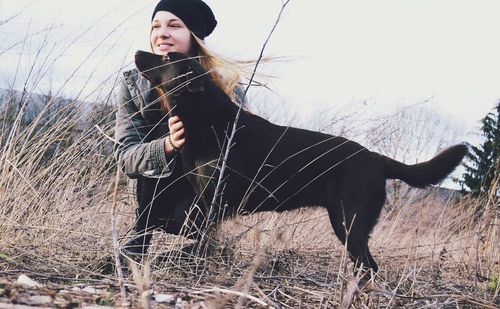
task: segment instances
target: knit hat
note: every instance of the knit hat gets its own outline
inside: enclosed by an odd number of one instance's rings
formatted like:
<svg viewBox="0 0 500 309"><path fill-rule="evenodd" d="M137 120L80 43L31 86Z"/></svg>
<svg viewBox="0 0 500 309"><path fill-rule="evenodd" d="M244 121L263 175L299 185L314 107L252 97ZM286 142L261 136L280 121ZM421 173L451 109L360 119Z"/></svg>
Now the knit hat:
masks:
<svg viewBox="0 0 500 309"><path fill-rule="evenodd" d="M158 11L166 11L170 12L178 17L182 20L189 30L193 32L198 37L203 40L207 36L215 29L217 22L213 13L209 6L201 0L161 0L155 7L151 20L152 20Z"/></svg>

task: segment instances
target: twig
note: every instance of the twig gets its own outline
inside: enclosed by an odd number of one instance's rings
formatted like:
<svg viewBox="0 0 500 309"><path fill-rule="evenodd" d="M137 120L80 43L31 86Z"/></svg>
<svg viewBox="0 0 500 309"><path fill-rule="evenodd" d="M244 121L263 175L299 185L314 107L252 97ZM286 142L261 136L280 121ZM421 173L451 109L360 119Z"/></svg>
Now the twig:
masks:
<svg viewBox="0 0 500 309"><path fill-rule="evenodd" d="M479 305L485 308L489 308L493 309L497 307L492 304L485 301L472 296L467 295L453 294L440 294L421 296L408 296L389 291L381 288L373 288L373 287L366 290L379 294L385 295L389 297L396 297L404 299L417 300L431 299L438 298L450 298L458 300L464 300L474 304Z"/></svg>
<svg viewBox="0 0 500 309"><path fill-rule="evenodd" d="M111 226L113 242L113 246L115 259L115 264L121 295L124 302L126 299L126 292L124 284L124 279L120 257L120 253L118 239L118 234L116 228L116 210L118 190L121 171L119 167L117 169L115 183L113 195L112 212L111 219Z"/></svg>
<svg viewBox="0 0 500 309"><path fill-rule="evenodd" d="M425 299L444 298L450 298L458 300L464 300L473 304L482 306L484 308L489 308L494 309L499 308L494 305L472 296L456 294L442 294L432 295L417 297L407 296L399 294L393 294L392 296L400 298L408 299L421 300Z"/></svg>
<svg viewBox="0 0 500 309"><path fill-rule="evenodd" d="M273 307L279 309L281 309L281 306L277 304L269 298L255 282L252 282L253 287L254 287L261 296L263 298Z"/></svg>
<svg viewBox="0 0 500 309"><path fill-rule="evenodd" d="M105 133L103 129L97 124L94 127L107 139L118 145L123 146L123 144L116 140L116 139Z"/></svg>
<svg viewBox="0 0 500 309"><path fill-rule="evenodd" d="M279 293L288 299L293 301L297 301L297 299L296 299L291 296L280 290L277 290L278 294ZM291 308L293 307L287 306ZM281 303L283 304L282 301Z"/></svg>
<svg viewBox="0 0 500 309"><path fill-rule="evenodd" d="M290 0L287 0L283 3L277 18L261 49L250 78L248 83L243 94L243 99L242 99L233 124L231 133L228 140L222 163L220 170L218 179L217 184L215 188L214 193L206 219L206 224L207 232L202 237L201 243L203 243L205 235L209 235L209 230L213 223L212 217L214 216L215 205L221 191L228 158L231 146L237 130L238 123L241 113L243 109L245 99L248 91L252 83L257 71L257 69L263 57L264 52L268 43L278 24L281 19L282 14L285 8Z"/></svg>
<svg viewBox="0 0 500 309"><path fill-rule="evenodd" d="M319 287L324 288L329 288L333 287L333 283L328 284L320 282L316 280L307 278L292 277L286 276L254 276L255 279L268 280L284 280L282 279L291 280L297 280L312 283Z"/></svg>
<svg viewBox="0 0 500 309"><path fill-rule="evenodd" d="M218 293L222 293L240 296L240 297L244 297L253 301L263 306L268 307L270 306L265 302L258 298L248 294L242 292L236 291L220 288L211 288L209 289L208 289L197 291L190 292L190 294L194 294L211 293L213 292Z"/></svg>
<svg viewBox="0 0 500 309"><path fill-rule="evenodd" d="M352 278L348 283L345 293L342 298L341 308L344 309L348 309L352 304L355 295L359 290L358 286L360 279L357 275L356 277Z"/></svg>

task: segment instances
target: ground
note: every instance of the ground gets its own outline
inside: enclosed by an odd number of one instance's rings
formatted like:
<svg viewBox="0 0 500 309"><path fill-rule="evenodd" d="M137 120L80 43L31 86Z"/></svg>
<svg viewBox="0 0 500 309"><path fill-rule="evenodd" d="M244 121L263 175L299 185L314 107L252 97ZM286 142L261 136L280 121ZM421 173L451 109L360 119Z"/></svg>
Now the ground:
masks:
<svg viewBox="0 0 500 309"><path fill-rule="evenodd" d="M370 247L381 268L371 283L361 284L353 273L352 264L347 258L343 247L333 234L325 211L316 207L283 213L264 213L241 217L224 222L219 229L210 254L202 258L186 258L177 251L187 241L180 237L167 236L160 232L155 233L153 247L143 267L133 276L129 270L124 277L125 299L121 295L119 281L114 270L114 262L110 236L103 232L93 237L81 231L71 240L81 243L43 242L45 247L34 242L25 246L10 244L0 258L0 308L20 308L24 305L67 308L91 306L110 306L168 308L257 308L261 307L290 308L366 308L393 307L418 308L496 308L500 306L499 283L498 215L495 211L497 205L479 211L472 206L487 202L454 197L449 201L430 194L405 194L400 198L390 197L378 224L373 232ZM39 287L28 287L15 283L23 273L38 283ZM126 210L132 205L123 204Z"/></svg>

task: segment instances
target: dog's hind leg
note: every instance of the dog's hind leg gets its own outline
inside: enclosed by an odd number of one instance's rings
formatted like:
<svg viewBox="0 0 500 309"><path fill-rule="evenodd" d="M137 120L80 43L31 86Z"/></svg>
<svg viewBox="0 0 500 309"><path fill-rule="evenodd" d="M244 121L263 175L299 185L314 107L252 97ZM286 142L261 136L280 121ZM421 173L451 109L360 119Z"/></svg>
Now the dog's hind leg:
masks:
<svg viewBox="0 0 500 309"><path fill-rule="evenodd" d="M362 225L359 218L362 214L358 213L354 213L344 207L343 210L341 205L336 205L334 209L328 208L329 217L334 231L336 235L342 243L342 244L346 246L348 252L351 260L355 263L355 271L360 268L367 270L371 269L376 272L378 267L371 254L368 247L369 232Z"/></svg>
<svg viewBox="0 0 500 309"><path fill-rule="evenodd" d="M369 235L375 224L385 199L385 188L381 191L368 186L363 186L363 183L358 183L354 186L344 187L344 190L334 189L328 191L337 196L329 196L328 201L327 208L330 220L335 233L340 240L346 247L351 259L355 264L355 272L359 269L378 271L378 267L370 252L368 245Z"/></svg>

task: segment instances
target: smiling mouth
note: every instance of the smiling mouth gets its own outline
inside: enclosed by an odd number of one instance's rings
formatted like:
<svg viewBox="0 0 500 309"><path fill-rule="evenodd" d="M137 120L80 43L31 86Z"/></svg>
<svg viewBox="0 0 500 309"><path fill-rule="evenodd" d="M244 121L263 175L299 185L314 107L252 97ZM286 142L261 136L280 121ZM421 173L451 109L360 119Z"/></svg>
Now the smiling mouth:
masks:
<svg viewBox="0 0 500 309"><path fill-rule="evenodd" d="M157 47L161 49L168 49L172 47L173 45L174 44L163 43L162 44L158 44Z"/></svg>

